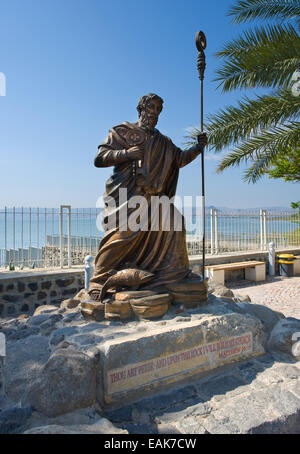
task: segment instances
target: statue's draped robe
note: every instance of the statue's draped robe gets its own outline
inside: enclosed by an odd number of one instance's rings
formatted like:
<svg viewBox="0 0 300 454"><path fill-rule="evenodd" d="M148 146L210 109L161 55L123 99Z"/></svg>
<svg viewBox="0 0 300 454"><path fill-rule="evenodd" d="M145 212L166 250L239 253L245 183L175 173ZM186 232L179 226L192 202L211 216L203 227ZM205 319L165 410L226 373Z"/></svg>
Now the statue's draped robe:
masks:
<svg viewBox="0 0 300 454"><path fill-rule="evenodd" d="M190 273L185 238L184 219L175 206L171 203L171 221L169 230L162 229L163 220L169 214L164 210L152 210L152 225L151 220L151 196L166 196L171 199L175 194L178 178L179 169L193 160L200 152L193 150L183 151L174 145L171 140L155 129L151 135L136 124L131 124L126 122L111 129L107 138L100 147L94 164L98 167L114 166L113 175L108 179L104 196L104 202L106 206L103 211L103 221L105 226L110 226L102 238L95 261L95 271L94 276L91 280L91 288L95 288L99 284L103 284L110 275L110 271L135 266L156 274L153 280L147 284L147 288L179 281L185 278ZM128 143L128 133L135 132L145 134L142 174L137 176L133 175L133 162L129 161L125 151L131 147L133 143ZM128 218L138 210L140 217L137 221L141 221L141 228L137 231L126 229L122 215L127 207ZM130 197L143 195L148 203L137 208L128 208ZM119 192L120 188L127 189L127 201L119 200ZM110 205L113 199L116 208ZM151 230L151 226L156 225L155 230ZM127 218L125 213L125 222Z"/></svg>

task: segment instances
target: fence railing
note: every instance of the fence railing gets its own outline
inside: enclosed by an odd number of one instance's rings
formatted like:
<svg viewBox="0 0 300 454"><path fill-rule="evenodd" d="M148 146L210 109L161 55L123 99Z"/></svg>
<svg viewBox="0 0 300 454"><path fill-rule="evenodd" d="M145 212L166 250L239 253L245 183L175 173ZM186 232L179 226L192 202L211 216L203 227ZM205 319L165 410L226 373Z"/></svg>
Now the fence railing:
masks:
<svg viewBox="0 0 300 454"><path fill-rule="evenodd" d="M84 264L85 255L96 255L103 232L98 230L96 222L102 210L98 208L71 208L71 206L62 206L58 208L5 208L0 211L0 267L8 269L39 268L67 267ZM256 211L236 210L232 212L212 209L206 211L205 218L206 241L205 242L206 254L211 255L246 251L267 250L270 241L274 241L277 248L300 247L300 216L293 211L270 211L262 210ZM187 248L189 255L202 255L202 221L200 216L190 214L185 216Z"/></svg>

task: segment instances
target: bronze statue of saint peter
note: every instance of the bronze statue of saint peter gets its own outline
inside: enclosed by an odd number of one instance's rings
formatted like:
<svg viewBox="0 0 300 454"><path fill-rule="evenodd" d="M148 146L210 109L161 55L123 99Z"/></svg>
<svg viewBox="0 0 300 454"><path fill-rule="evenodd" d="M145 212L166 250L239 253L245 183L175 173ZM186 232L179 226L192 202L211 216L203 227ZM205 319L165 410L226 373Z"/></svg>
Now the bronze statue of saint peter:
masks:
<svg viewBox="0 0 300 454"><path fill-rule="evenodd" d="M163 106L163 101L158 95L148 94L140 99L137 107L139 118L136 123L125 122L110 129L108 136L99 147L94 163L96 167L103 167L114 166L113 173L106 183L106 190L104 197L105 206L103 213L105 225L109 226L101 241L95 261L95 272L90 284L90 293L93 299L97 300L97 293L110 276L113 270L119 271L131 267L137 268L153 273L153 278L145 284L143 288L152 289L193 277L200 279L200 275L194 275L189 268L184 223L181 231L175 229L175 216L182 216L172 203L170 228L164 230L163 225L164 214L162 210L158 210L156 222L158 229L150 229L153 222L153 213L151 218L151 201L154 196L166 196L170 199L175 196L179 172L179 169L193 161L203 150L207 142L206 133L198 135L198 144L187 150L183 150L174 145L170 138L162 134L155 128ZM124 207L124 202L120 200L119 189L127 189L127 209L128 217L137 209L128 207L129 200L134 196L143 196L147 202L143 206L148 224L135 231L121 228L121 211ZM112 199L115 205L113 210L110 205Z"/></svg>

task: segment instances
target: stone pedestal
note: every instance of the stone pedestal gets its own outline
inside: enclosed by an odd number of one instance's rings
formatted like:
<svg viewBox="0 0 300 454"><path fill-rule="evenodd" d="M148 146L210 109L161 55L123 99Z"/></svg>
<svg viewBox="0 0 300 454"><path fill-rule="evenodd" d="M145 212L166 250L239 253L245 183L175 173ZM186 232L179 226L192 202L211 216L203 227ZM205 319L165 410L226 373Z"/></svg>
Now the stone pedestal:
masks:
<svg viewBox="0 0 300 454"><path fill-rule="evenodd" d="M193 377L205 375L211 370L220 368L225 365L264 353L262 329L261 323L257 319L240 314L232 313L219 316L208 315L197 320L182 321L177 317L176 322L164 326L161 322L153 326L151 331L130 333L105 342L98 346L100 350L100 359L98 371L98 381L97 397L101 407L118 407L143 397L159 392L185 382Z"/></svg>

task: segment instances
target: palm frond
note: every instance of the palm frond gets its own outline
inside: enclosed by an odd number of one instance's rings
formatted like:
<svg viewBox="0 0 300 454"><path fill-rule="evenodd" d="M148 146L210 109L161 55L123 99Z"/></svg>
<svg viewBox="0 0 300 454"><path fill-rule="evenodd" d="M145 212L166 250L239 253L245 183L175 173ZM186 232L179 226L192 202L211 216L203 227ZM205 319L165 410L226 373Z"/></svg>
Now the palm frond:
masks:
<svg viewBox="0 0 300 454"><path fill-rule="evenodd" d="M271 87L287 87L293 74L300 66L300 37L292 25L268 25L268 26L247 31L231 42L226 44L222 50L216 54L224 59L223 65L217 71L217 77L215 80L221 82L223 93L238 88Z"/></svg>
<svg viewBox="0 0 300 454"><path fill-rule="evenodd" d="M290 91L285 90L281 90L270 95L258 96L254 99L250 99L246 97L235 106L230 106L208 117L205 127L208 134L208 142L212 149L219 151L226 147L236 144L241 140L249 139L252 134L257 134L263 129L267 130L272 127L275 127L286 121L297 120L300 113L300 98L292 95ZM185 144L190 146L196 143L199 130L195 129L185 138L189 140Z"/></svg>
<svg viewBox="0 0 300 454"><path fill-rule="evenodd" d="M252 21L256 19L293 19L295 18L299 20L300 14L300 5L299 0L240 0L230 8L228 15L232 17L232 21L236 23L243 23L248 21Z"/></svg>
<svg viewBox="0 0 300 454"><path fill-rule="evenodd" d="M253 51L253 48L260 49L265 46L269 47L270 45L275 46L283 43L284 45L290 41L298 38L299 37L298 33L291 24L279 25L272 25L271 24L261 27L256 27L253 29L246 30L237 38L225 44L222 50L216 53L216 57L221 57L238 58L246 52Z"/></svg>
<svg viewBox="0 0 300 454"><path fill-rule="evenodd" d="M215 151L220 151L225 147L231 145L248 138L252 135L259 133L260 130L275 127L286 121L296 120L300 113L300 98L293 96L288 90L282 90L270 95L258 96L254 99L245 98L239 102L237 106L230 106L214 115L209 116L206 128L208 134L209 144L213 147Z"/></svg>
<svg viewBox="0 0 300 454"><path fill-rule="evenodd" d="M238 0L228 13L234 22L239 23L261 19L265 20L272 19L277 22L245 31L237 38L225 44L217 56L223 59L222 66L217 70L217 79L224 93L236 89L244 89L263 87L275 89L273 93L251 99L246 97L235 106L230 106L208 117L207 131L209 145L217 152L232 145L233 150L222 159L216 171L221 172L229 167L245 163L250 164L243 177L246 181L254 183L263 175L279 168L280 155L286 158L287 151L299 149L300 139L300 125L299 121L300 105L300 98L291 94L291 83L293 75L300 67L300 36L293 23L300 29L300 0ZM198 129L188 136L190 144L195 143ZM288 168L295 174L294 161Z"/></svg>
<svg viewBox="0 0 300 454"><path fill-rule="evenodd" d="M244 162L253 161L252 165L246 174L247 181L256 181L263 169L265 169L268 164L275 159L276 155L282 153L285 148L299 146L300 140L300 122L291 122L289 123L272 129L268 131L262 131L262 133L247 140L226 156L218 165L217 172L221 172L231 166L237 166Z"/></svg>
<svg viewBox="0 0 300 454"><path fill-rule="evenodd" d="M272 161L274 161L281 152L278 147L271 147L263 152L257 153L254 162L250 166L244 173L244 178L243 176L244 181L251 183L256 183L266 172L270 166Z"/></svg>

